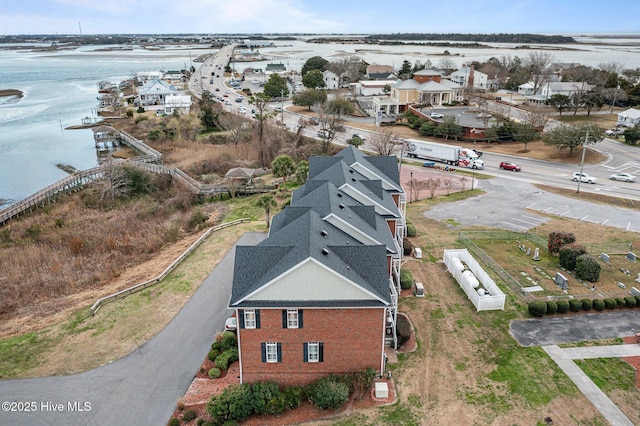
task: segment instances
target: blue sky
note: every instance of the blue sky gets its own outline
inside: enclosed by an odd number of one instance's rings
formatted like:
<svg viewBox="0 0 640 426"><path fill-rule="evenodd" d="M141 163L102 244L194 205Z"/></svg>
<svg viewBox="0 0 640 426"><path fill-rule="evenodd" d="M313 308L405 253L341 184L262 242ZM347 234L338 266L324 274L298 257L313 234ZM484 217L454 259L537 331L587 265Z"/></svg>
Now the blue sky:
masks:
<svg viewBox="0 0 640 426"><path fill-rule="evenodd" d="M468 0L423 2L399 2L372 0L148 0L1 0L0 5L0 34L82 34L153 33L354 33L385 33L408 32L437 33L518 33L567 34L640 33L640 1L636 0L492 0Z"/></svg>

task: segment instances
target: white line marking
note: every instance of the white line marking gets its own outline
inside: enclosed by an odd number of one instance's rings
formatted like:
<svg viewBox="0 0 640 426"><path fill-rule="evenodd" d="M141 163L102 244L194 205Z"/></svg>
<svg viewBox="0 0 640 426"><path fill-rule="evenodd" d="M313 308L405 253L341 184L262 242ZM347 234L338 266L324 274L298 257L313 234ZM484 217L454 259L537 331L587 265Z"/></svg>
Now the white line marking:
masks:
<svg viewBox="0 0 640 426"><path fill-rule="evenodd" d="M583 221L589 216L589 215L587 215L585 216L578 220Z"/></svg>
<svg viewBox="0 0 640 426"><path fill-rule="evenodd" d="M526 227L519 225L508 222L504 222L503 220L503 223L519 228L525 229L529 229L529 227Z"/></svg>
<svg viewBox="0 0 640 426"><path fill-rule="evenodd" d="M605 225L608 221L610 219L606 219L604 222L603 221L601 225Z"/></svg>

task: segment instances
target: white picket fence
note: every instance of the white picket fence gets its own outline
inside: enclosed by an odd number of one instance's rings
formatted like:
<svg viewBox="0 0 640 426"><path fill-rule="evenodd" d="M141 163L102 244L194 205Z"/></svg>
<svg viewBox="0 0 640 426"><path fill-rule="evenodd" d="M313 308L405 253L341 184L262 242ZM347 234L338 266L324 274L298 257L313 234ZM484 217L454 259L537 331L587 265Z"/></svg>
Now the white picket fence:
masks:
<svg viewBox="0 0 640 426"><path fill-rule="evenodd" d="M454 277L478 311L491 310L504 310L505 295L474 258L466 249L444 249L444 262L448 270Z"/></svg>

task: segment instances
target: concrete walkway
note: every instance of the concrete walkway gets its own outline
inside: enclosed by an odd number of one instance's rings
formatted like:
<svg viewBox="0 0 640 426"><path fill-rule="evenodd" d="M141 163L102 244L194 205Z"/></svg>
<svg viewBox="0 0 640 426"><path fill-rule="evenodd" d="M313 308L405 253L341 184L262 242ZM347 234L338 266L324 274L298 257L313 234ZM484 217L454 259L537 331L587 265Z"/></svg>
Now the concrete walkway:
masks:
<svg viewBox="0 0 640 426"><path fill-rule="evenodd" d="M640 356L640 345L631 344L629 345L621 345L590 347L561 348L555 345L547 346L542 346L543 349L575 384L579 389L591 402L595 407L607 420L612 426L633 426L634 424L625 415L572 360L575 359L602 358L636 356Z"/></svg>
<svg viewBox="0 0 640 426"><path fill-rule="evenodd" d="M167 423L175 408L177 400L183 396L209 350L217 331L221 330L229 313L227 309L231 288L235 253L235 246L226 255L174 319L156 336L129 355L110 364L79 374L70 376L0 381L0 401L3 405L0 414L0 425L162 425ZM237 243L243 245L255 244L265 238L265 234L249 233L242 236Z"/></svg>

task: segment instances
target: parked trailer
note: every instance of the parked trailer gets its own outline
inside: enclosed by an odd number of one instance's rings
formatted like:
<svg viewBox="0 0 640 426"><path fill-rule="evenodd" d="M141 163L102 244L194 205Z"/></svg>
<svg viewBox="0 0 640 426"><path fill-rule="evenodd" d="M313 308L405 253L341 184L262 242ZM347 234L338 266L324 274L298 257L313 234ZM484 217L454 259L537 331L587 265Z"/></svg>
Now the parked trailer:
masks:
<svg viewBox="0 0 640 426"><path fill-rule="evenodd" d="M405 148L408 157L432 160L461 167L466 167L476 169L484 169L484 163L473 149L466 148L459 146L449 145L438 143L407 139L405 142Z"/></svg>

